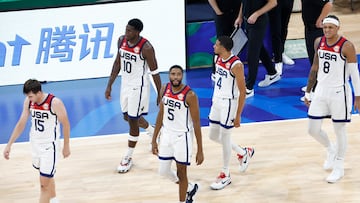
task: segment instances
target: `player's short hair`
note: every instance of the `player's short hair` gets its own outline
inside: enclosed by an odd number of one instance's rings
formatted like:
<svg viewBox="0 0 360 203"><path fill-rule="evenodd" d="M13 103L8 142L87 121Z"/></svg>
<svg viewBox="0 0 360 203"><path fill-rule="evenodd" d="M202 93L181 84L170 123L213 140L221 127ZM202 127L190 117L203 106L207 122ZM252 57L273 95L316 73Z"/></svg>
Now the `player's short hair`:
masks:
<svg viewBox="0 0 360 203"><path fill-rule="evenodd" d="M170 72L174 69L176 68L180 70L181 70L182 74L183 72L183 68L179 65L174 65L170 67L169 72Z"/></svg>
<svg viewBox="0 0 360 203"><path fill-rule="evenodd" d="M233 47L233 40L228 36L221 36L216 39L220 42L220 43L227 51L231 51L231 50Z"/></svg>
<svg viewBox="0 0 360 203"><path fill-rule="evenodd" d="M140 32L143 30L143 25L142 21L136 18L129 20L128 25L132 26L134 29Z"/></svg>
<svg viewBox="0 0 360 203"><path fill-rule="evenodd" d="M38 80L34 79L30 79L26 81L23 86L23 93L25 94L29 94L27 93L33 92L35 94L42 90L41 84Z"/></svg>

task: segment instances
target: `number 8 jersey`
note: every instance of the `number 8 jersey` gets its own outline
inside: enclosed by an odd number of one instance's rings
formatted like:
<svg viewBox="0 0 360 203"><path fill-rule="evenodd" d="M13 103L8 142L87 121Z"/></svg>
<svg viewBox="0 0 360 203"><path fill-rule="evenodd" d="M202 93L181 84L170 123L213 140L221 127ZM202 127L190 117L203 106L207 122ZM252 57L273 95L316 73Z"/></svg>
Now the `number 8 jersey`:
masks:
<svg viewBox="0 0 360 203"><path fill-rule="evenodd" d="M346 70L345 66L346 60L341 53L343 45L347 40L342 36L334 45L330 46L326 43L326 38L323 36L320 41L317 51L319 60L319 68L317 77L318 85L325 87L338 87L342 86L347 82L349 78L349 74ZM342 75L344 77L338 77Z"/></svg>
<svg viewBox="0 0 360 203"><path fill-rule="evenodd" d="M168 130L178 132L188 132L193 129L193 125L189 109L186 103L186 97L187 93L191 90L188 85L184 86L180 91L176 93L172 92L172 85L169 83L167 83L162 100L164 105L163 120L163 127Z"/></svg>
<svg viewBox="0 0 360 203"><path fill-rule="evenodd" d="M32 121L30 132L30 140L39 143L50 143L55 141L60 138L60 127L59 122L56 115L51 110L51 105L52 101L55 96L51 94L48 94L44 102L40 104L34 103L30 101L29 106L31 117L31 123Z"/></svg>

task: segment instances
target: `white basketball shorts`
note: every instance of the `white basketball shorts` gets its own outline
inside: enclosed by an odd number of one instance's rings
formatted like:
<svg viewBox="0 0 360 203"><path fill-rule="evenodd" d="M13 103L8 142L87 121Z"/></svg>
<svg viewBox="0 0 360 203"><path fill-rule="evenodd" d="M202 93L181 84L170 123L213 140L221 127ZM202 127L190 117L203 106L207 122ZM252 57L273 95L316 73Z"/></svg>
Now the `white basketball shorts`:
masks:
<svg viewBox="0 0 360 203"><path fill-rule="evenodd" d="M347 86L331 88L327 87L316 87L315 91L311 100L310 106L308 112L308 118L314 119L331 118L335 122L350 122L351 118L352 104L352 96L350 87L347 84Z"/></svg>
<svg viewBox="0 0 360 203"><path fill-rule="evenodd" d="M233 122L236 115L238 100L239 99L226 99L214 97L212 101L213 102L210 111L209 118L209 122L216 124L218 124L225 128L229 129L234 127L234 123Z"/></svg>
<svg viewBox="0 0 360 203"><path fill-rule="evenodd" d="M159 153L158 155L160 160L174 160L178 163L184 164L186 165L190 165L192 153L193 133L193 131L187 132L180 132L170 131L163 128L161 132L161 135L159 147Z"/></svg>
<svg viewBox="0 0 360 203"><path fill-rule="evenodd" d="M133 87L129 86L121 87L120 99L120 103L121 107L123 113L127 114L130 118L138 118L143 115L147 115L149 107L150 91L150 87L151 86L147 85L146 86L138 87Z"/></svg>
<svg viewBox="0 0 360 203"><path fill-rule="evenodd" d="M59 141L55 142L47 143L41 143L31 142L32 150L32 161L33 167L39 170L41 176L49 177L49 178L53 177L56 171L56 167L60 149L59 145L60 145Z"/></svg>

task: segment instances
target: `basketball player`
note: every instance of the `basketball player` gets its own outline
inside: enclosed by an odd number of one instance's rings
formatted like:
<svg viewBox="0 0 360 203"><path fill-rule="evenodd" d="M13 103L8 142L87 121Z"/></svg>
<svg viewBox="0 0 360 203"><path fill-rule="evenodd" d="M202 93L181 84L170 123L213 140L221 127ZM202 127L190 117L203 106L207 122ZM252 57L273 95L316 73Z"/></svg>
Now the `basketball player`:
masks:
<svg viewBox="0 0 360 203"><path fill-rule="evenodd" d="M330 15L323 19L323 28L324 36L316 39L314 44L315 54L314 61L311 68L308 80L305 101L306 105L309 106L308 113L309 120L308 131L310 135L314 137L317 141L327 149L327 158L324 163L323 168L326 170L333 170L325 180L330 183L335 183L344 176L344 161L347 145L347 141L345 125L350 119L352 108L352 94L349 82L350 75L354 91L355 99L354 106L358 111L360 107L360 82L356 52L353 44L345 38L339 35L338 32L340 25L339 19L335 15ZM331 143L326 132L321 129L322 122L324 118L332 118L334 129L336 136L336 144ZM312 97L310 97L310 91L317 80L317 84Z"/></svg>
<svg viewBox="0 0 360 203"><path fill-rule="evenodd" d="M183 70L179 65L173 65L169 71L169 78L170 82L163 86L161 90L162 100L160 103L160 109L157 116L156 124L154 134L152 141L153 150L153 154L158 156L160 161L159 174L166 177L179 184L179 198L180 202L184 202L191 203L198 188L198 184L192 184L188 182L187 173L187 167L190 163L192 154L192 150L193 134L195 133L197 144L196 164L200 165L204 160L202 144L202 138L200 124L200 117L198 100L196 94L191 90L189 86L182 84ZM175 160L177 168L177 173L171 170L172 160ZM156 141L161 128L162 128L161 135L159 150Z"/></svg>
<svg viewBox="0 0 360 203"><path fill-rule="evenodd" d="M152 136L154 128L142 117L148 113L150 93L150 85L148 73L149 69L152 76L158 92L160 91L161 86L161 82L156 61L154 49L148 40L139 35L143 28L143 23L138 19L131 19L128 23L126 27L125 35L120 36L118 43L118 51L112 70L105 93L106 99L111 100L111 87L122 68L121 90L120 101L121 109L124 115L124 119L128 122L130 129L128 139L128 148L126 153L116 170L120 173L124 173L129 171L132 165L132 155L139 137L139 127L144 129ZM157 105L159 102L161 97L157 96Z"/></svg>
<svg viewBox="0 0 360 203"><path fill-rule="evenodd" d="M231 38L227 36L220 36L216 41L214 48L215 55L214 60L216 70L215 73L215 83L211 109L209 116L209 133L210 139L222 145L223 153L223 167L216 181L209 186L213 189L216 190L222 189L231 183L229 167L230 158L232 149L237 152L238 160L240 164L240 171L244 172L247 168L250 159L254 153L254 149L247 147L243 148L231 142L231 128L236 127L240 127L241 114L244 106L246 94L246 90L243 65L238 57L233 55L231 52L233 46L233 42Z"/></svg>
<svg viewBox="0 0 360 203"><path fill-rule="evenodd" d="M69 140L70 134L70 125L68 119L66 110L64 105L60 99L51 94L42 92L42 88L40 82L33 79L28 79L23 86L23 92L26 96L25 100L24 100L22 113L3 152L5 159L9 159L12 145L17 139L23 131L27 123L27 119L31 116L30 142L32 149L32 163L34 168L40 171L40 180L41 190L39 203L58 203L59 201L56 197L54 175L56 171L56 167L60 150L60 122L62 125L62 130L64 141L62 153L64 158L68 157L70 154Z"/></svg>

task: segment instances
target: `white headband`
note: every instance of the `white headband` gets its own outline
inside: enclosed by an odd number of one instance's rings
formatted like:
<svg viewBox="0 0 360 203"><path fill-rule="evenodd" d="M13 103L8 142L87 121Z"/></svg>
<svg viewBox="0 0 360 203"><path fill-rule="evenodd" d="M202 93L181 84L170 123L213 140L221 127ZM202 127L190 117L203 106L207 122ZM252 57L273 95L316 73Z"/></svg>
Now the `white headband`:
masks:
<svg viewBox="0 0 360 203"><path fill-rule="evenodd" d="M323 24L328 23L335 24L333 25L339 26L339 24L340 24L338 20L337 20L333 18L327 17L323 19Z"/></svg>

